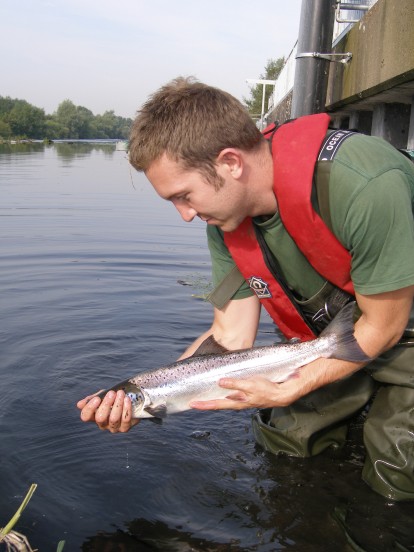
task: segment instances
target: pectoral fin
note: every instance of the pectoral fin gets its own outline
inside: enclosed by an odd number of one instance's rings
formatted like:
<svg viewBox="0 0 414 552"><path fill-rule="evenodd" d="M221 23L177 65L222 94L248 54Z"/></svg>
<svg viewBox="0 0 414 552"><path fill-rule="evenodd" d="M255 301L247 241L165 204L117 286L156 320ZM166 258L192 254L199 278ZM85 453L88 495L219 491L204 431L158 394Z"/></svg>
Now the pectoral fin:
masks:
<svg viewBox="0 0 414 552"><path fill-rule="evenodd" d="M167 415L167 407L165 403L161 403L160 405L154 406L149 405L144 408L145 411L155 418L159 418L164 419Z"/></svg>

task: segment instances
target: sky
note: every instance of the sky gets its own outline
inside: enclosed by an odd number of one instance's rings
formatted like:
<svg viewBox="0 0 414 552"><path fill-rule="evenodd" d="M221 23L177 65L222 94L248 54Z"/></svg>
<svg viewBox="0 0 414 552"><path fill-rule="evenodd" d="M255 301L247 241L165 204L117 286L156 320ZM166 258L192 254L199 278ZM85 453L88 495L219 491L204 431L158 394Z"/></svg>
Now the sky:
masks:
<svg viewBox="0 0 414 552"><path fill-rule="evenodd" d="M0 96L24 99L51 115L63 100L68 99L91 110L95 115L110 110L123 117L132 117L151 93L176 76L193 76L206 83L226 90L241 100L249 95L249 86L245 79L259 79L268 60L288 56L297 39L300 15L301 0L128 0L0 0L0 32L2 48L0 59Z"/></svg>

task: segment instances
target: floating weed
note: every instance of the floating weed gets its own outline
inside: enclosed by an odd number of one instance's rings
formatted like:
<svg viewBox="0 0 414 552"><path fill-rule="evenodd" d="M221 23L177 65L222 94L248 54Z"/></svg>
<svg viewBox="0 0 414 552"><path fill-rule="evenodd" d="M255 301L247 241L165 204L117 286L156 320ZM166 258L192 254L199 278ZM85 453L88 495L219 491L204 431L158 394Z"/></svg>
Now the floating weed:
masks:
<svg viewBox="0 0 414 552"><path fill-rule="evenodd" d="M13 530L13 528L18 521L23 511L26 507L37 487L37 484L32 484L23 501L14 515L4 528L0 528L0 543L5 543L7 552L36 552L36 549L32 549L26 537L18 532ZM57 552L63 551L64 541L60 541L58 544Z"/></svg>
<svg viewBox="0 0 414 552"><path fill-rule="evenodd" d="M205 300L209 294L212 290L213 286L211 281L204 276L197 273L186 275L185 279L181 279L177 280L177 283L184 286L190 286L194 288L196 293L191 294L193 298Z"/></svg>

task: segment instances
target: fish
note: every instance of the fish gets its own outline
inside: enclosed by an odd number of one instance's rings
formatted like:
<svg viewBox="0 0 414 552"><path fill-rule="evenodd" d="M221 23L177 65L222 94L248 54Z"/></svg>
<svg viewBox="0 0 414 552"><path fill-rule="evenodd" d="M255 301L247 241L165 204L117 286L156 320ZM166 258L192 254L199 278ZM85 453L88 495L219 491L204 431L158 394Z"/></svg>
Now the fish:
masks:
<svg viewBox="0 0 414 552"><path fill-rule="evenodd" d="M356 304L354 301L347 304L336 316L319 336L313 340L301 342L292 342L228 351L219 345L220 352L200 355L200 351L195 355L168 365L142 372L98 394L102 399L109 390L117 391L122 389L132 401L132 418L154 418L163 419L168 415L190 410L189 403L194 400L205 400L225 398L230 390L219 387L218 382L222 377L245 378L259 376L267 378L270 382L281 383L297 374L301 367L319 358L332 358L361 363L371 362L372 358L366 355L357 343L354 334L354 313ZM214 337L210 336L202 345L204 350L218 350L214 346Z"/></svg>

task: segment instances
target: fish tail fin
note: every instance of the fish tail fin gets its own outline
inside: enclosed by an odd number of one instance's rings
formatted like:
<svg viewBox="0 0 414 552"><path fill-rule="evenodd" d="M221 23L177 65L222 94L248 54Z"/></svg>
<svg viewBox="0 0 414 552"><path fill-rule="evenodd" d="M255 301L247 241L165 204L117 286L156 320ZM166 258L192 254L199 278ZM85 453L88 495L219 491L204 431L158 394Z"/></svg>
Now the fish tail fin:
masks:
<svg viewBox="0 0 414 552"><path fill-rule="evenodd" d="M328 358L334 358L340 360L344 360L359 363L366 363L374 360L365 354L357 342L354 335L354 315L356 308L356 302L352 301L342 308L333 320L321 334L320 337L324 337L335 336L336 339L334 347L330 353Z"/></svg>

